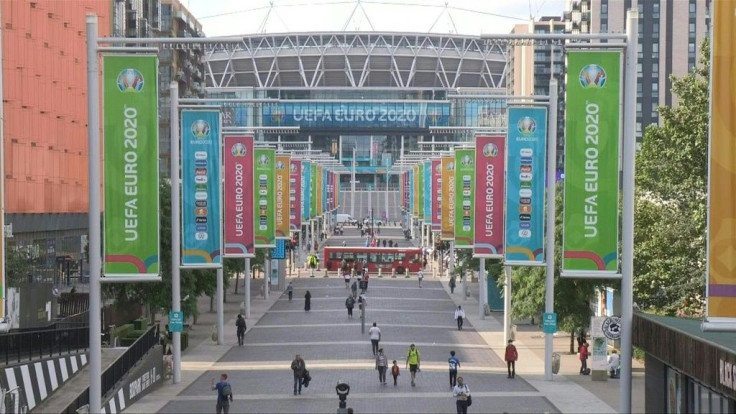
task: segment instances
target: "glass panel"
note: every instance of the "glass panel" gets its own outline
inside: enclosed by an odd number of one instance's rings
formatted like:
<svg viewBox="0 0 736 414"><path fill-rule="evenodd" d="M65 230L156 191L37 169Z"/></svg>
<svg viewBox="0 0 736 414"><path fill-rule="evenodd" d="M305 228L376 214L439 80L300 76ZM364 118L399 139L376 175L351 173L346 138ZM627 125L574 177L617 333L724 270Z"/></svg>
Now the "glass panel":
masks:
<svg viewBox="0 0 736 414"><path fill-rule="evenodd" d="M402 263L400 262L404 262L406 260L406 256L405 253L396 253L396 261Z"/></svg>
<svg viewBox="0 0 736 414"><path fill-rule="evenodd" d="M366 260L367 258L367 253L356 253L355 258L356 256L356 260L361 262Z"/></svg>
<svg viewBox="0 0 736 414"><path fill-rule="evenodd" d="M698 399L699 403L699 413L710 413L710 399L709 401L710 391L705 387L699 387L698 390L699 394L700 394Z"/></svg>
<svg viewBox="0 0 736 414"><path fill-rule="evenodd" d="M370 253L369 256L369 262L375 263L379 262L379 254L375 253Z"/></svg>

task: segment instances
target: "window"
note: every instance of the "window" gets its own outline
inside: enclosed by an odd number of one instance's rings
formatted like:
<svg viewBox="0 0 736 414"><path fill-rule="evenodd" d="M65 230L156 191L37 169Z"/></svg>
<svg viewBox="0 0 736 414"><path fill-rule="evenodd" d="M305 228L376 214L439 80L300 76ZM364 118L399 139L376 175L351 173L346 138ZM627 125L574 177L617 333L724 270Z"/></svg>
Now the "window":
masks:
<svg viewBox="0 0 736 414"><path fill-rule="evenodd" d="M608 4L602 4L601 7L601 14L607 14L608 12Z"/></svg>
<svg viewBox="0 0 736 414"><path fill-rule="evenodd" d="M655 19L659 19L660 17L660 6L658 2L653 4L653 16L651 16Z"/></svg>
<svg viewBox="0 0 736 414"><path fill-rule="evenodd" d="M637 63L637 74L642 74L642 63Z"/></svg>
<svg viewBox="0 0 736 414"><path fill-rule="evenodd" d="M636 107L636 109L637 113L641 113L642 111L642 104L641 102L637 102Z"/></svg>
<svg viewBox="0 0 736 414"><path fill-rule="evenodd" d="M688 46L688 52L695 52L695 44L693 43L689 43Z"/></svg>
<svg viewBox="0 0 736 414"><path fill-rule="evenodd" d="M601 27L600 32L603 33L607 33L608 31L608 27L607 23L601 23Z"/></svg>
<svg viewBox="0 0 736 414"><path fill-rule="evenodd" d="M654 77L658 77L659 73L659 63L657 62L653 62L652 65L652 76Z"/></svg>
<svg viewBox="0 0 736 414"><path fill-rule="evenodd" d="M696 5L695 3L691 1L689 5L689 13L691 14L695 14L696 10Z"/></svg>
<svg viewBox="0 0 736 414"><path fill-rule="evenodd" d="M690 23L689 26L689 33L695 33L696 26L695 23Z"/></svg>
<svg viewBox="0 0 736 414"><path fill-rule="evenodd" d="M657 82L653 82L651 86L651 90L653 94L657 95L659 91L659 83Z"/></svg>

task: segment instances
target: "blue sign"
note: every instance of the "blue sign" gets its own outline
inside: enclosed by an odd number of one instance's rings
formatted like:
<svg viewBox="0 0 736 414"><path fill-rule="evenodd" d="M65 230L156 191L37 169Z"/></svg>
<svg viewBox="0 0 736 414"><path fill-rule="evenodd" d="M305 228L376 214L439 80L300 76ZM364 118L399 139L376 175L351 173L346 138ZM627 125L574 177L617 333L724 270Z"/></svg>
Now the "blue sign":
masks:
<svg viewBox="0 0 736 414"><path fill-rule="evenodd" d="M221 266L222 233L221 200L221 160L220 153L221 145L220 112L209 110L182 110L181 115L181 150L182 202L181 216L182 220L182 247L182 264L186 266L212 268Z"/></svg>
<svg viewBox="0 0 736 414"><path fill-rule="evenodd" d="M424 177L423 176L424 195L423 199L424 203L423 207L424 213L424 220L425 224L430 224L432 216L432 180L431 178L432 174L432 170L431 161L424 161L423 173Z"/></svg>
<svg viewBox="0 0 736 414"><path fill-rule="evenodd" d="M302 181L301 190L302 194L301 201L302 220L306 221L310 218L311 214L310 210L311 206L311 163L307 161L302 161Z"/></svg>
<svg viewBox="0 0 736 414"><path fill-rule="evenodd" d="M321 102L305 101L301 102L282 102L263 105L263 126L298 126L302 128L338 129L345 128L384 129L391 128L412 129L427 128L431 126L448 126L450 118L450 104L446 102L437 103L425 102Z"/></svg>
<svg viewBox="0 0 736 414"><path fill-rule="evenodd" d="M509 115L507 145L507 191L506 196L505 261L520 264L540 263L544 262L545 181L547 120L547 107L509 107Z"/></svg>
<svg viewBox="0 0 736 414"><path fill-rule="evenodd" d="M184 319L184 315L182 311L169 311L169 332L182 332L183 330Z"/></svg>
<svg viewBox="0 0 736 414"><path fill-rule="evenodd" d="M284 239L276 239L276 246L271 251L271 258L274 259L285 259L285 248L286 240Z"/></svg>
<svg viewBox="0 0 736 414"><path fill-rule="evenodd" d="M557 313L548 313L544 312L543 315L543 333L553 334L558 331L557 322Z"/></svg>

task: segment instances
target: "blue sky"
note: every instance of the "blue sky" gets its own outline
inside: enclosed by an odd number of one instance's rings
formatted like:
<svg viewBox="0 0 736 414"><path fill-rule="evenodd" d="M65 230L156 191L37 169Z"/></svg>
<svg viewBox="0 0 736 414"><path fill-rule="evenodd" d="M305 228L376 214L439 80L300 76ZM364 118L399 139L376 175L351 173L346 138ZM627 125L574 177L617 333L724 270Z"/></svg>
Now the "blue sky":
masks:
<svg viewBox="0 0 736 414"><path fill-rule="evenodd" d="M248 34L264 32L268 33L330 31L380 31L450 33L474 35L500 33L508 33L515 24L522 24L529 21L530 15L537 17L548 15L561 16L566 0L346 0L180 0L202 22L206 36L222 36Z"/></svg>

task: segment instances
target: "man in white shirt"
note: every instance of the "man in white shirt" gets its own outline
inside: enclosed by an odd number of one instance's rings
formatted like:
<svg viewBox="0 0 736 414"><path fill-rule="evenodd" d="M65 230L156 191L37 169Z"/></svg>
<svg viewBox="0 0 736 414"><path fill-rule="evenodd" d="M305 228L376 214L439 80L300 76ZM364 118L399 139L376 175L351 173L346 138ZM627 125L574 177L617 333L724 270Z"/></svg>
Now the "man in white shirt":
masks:
<svg viewBox="0 0 736 414"><path fill-rule="evenodd" d="M620 356L615 349L614 349L608 357L608 368L611 378L618 378L618 372L620 364Z"/></svg>
<svg viewBox="0 0 736 414"><path fill-rule="evenodd" d="M376 326L376 322L374 322L372 327L369 330L369 334L372 345L372 351L374 356L376 356L378 352L380 339L381 339L381 333L380 329Z"/></svg>
<svg viewBox="0 0 736 414"><path fill-rule="evenodd" d="M465 312L459 305L455 311L454 316L457 322L458 330L462 330L464 318L465 318Z"/></svg>
<svg viewBox="0 0 736 414"><path fill-rule="evenodd" d="M456 399L456 409L458 414L467 414L468 405L470 398L470 392L462 377L457 377L457 382L453 389L453 395Z"/></svg>
<svg viewBox="0 0 736 414"><path fill-rule="evenodd" d="M418 274L417 274L419 286L421 289L422 285L422 282L424 275L422 270L419 270Z"/></svg>

